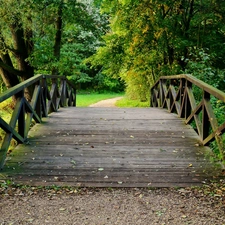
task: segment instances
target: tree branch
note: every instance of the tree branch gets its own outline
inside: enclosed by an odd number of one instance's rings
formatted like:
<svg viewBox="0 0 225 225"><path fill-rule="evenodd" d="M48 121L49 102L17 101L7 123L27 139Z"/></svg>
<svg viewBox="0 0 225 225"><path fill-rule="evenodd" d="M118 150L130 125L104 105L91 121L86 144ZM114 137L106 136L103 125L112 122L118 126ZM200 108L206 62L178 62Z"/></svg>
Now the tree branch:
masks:
<svg viewBox="0 0 225 225"><path fill-rule="evenodd" d="M1 68L7 71L8 72L14 74L12 75L20 76L20 77L24 75L24 72L22 72L4 63L0 57L0 68Z"/></svg>

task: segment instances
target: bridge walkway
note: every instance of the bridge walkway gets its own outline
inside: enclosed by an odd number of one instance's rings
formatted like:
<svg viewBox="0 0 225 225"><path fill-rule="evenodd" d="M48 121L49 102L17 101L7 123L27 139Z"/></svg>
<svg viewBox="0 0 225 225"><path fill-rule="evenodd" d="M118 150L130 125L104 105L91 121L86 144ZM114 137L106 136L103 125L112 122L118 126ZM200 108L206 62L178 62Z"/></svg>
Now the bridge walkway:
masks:
<svg viewBox="0 0 225 225"><path fill-rule="evenodd" d="M29 133L29 142L25 144L20 145L8 155L6 163L1 173L5 176L9 176L15 183L20 183L32 185L54 185L92 187L182 187L201 184L217 177L221 172L221 168L210 160L211 150L207 147L200 146L200 141L198 136L193 129L175 114L169 113L165 110L157 108L81 108L70 107L68 108L60 108L58 112L53 113L41 124L36 124Z"/></svg>

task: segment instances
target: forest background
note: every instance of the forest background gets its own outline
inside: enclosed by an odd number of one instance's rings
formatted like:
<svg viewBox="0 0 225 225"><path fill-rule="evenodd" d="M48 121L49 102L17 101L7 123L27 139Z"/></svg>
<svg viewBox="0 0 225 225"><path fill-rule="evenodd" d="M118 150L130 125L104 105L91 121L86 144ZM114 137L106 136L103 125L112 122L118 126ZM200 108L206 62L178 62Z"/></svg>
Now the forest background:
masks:
<svg viewBox="0 0 225 225"><path fill-rule="evenodd" d="M0 10L0 72L1 76L0 85L1 92L10 87L37 74L54 74L65 75L81 89L104 90L120 92L125 89L127 95L131 98L145 101L149 100L149 89L159 76L184 73L190 73L200 79L224 91L225 87L225 50L224 46L225 40L225 1L215 0L103 0L24 0L17 1L10 0L0 0L2 6Z"/></svg>

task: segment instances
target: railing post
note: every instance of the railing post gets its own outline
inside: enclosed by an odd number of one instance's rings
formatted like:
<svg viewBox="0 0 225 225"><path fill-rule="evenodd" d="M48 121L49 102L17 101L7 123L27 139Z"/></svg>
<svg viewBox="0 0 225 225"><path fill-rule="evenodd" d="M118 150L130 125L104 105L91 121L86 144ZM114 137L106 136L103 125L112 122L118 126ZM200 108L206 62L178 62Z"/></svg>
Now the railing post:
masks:
<svg viewBox="0 0 225 225"><path fill-rule="evenodd" d="M163 85L165 82L164 80L160 79L159 82L160 96L160 107L164 107L163 106L165 100L165 96L164 92Z"/></svg>
<svg viewBox="0 0 225 225"><path fill-rule="evenodd" d="M22 104L21 102L22 105L20 111L18 115L18 133L23 139L25 136L25 112L24 97L25 99L24 94L24 88L22 91L18 93L18 96L21 96L16 100L19 101L21 100Z"/></svg>
<svg viewBox="0 0 225 225"><path fill-rule="evenodd" d="M180 103L180 107L181 105L180 110L179 117L182 118L186 117L185 116L184 102L185 100L185 90L186 80L185 78L181 78L180 81L180 97L179 95Z"/></svg>
<svg viewBox="0 0 225 225"><path fill-rule="evenodd" d="M65 77L63 77L62 82L61 97L62 106L65 107L67 105L66 100L67 82Z"/></svg>
<svg viewBox="0 0 225 225"><path fill-rule="evenodd" d="M52 81L50 95L48 114L52 112L58 111L57 110L57 92L56 94L57 90L57 82L56 84L55 79L52 79Z"/></svg>
<svg viewBox="0 0 225 225"><path fill-rule="evenodd" d="M76 107L76 97L77 97L76 93L76 89L72 89L74 90L74 99L73 106Z"/></svg>
<svg viewBox="0 0 225 225"><path fill-rule="evenodd" d="M206 138L208 137L210 130L210 124L209 117L204 103L206 100L206 102L210 101L210 94L208 92L204 91L203 90L203 95L202 116L202 141Z"/></svg>
<svg viewBox="0 0 225 225"><path fill-rule="evenodd" d="M42 120L42 105L41 101L42 91L41 85L41 81L40 79L37 83L37 85L39 89L38 93L36 94L38 94L37 99L35 110L40 119Z"/></svg>
<svg viewBox="0 0 225 225"><path fill-rule="evenodd" d="M47 101L48 98L47 93L47 85L46 76L44 76L42 77L41 86L41 100L42 114L43 112L42 116L44 117L47 117L48 116Z"/></svg>
<svg viewBox="0 0 225 225"><path fill-rule="evenodd" d="M176 99L173 98L172 90L174 90L175 89L176 81L175 79L171 79L170 81L169 92L169 112L173 112L174 107L173 107L175 104Z"/></svg>
<svg viewBox="0 0 225 225"><path fill-rule="evenodd" d="M149 95L150 93L150 97L149 104L150 102L150 107L154 107L153 102L153 90L155 89L150 88Z"/></svg>
<svg viewBox="0 0 225 225"><path fill-rule="evenodd" d="M190 81L186 80L186 91L185 106L185 119L187 119L191 113L191 106L187 90L190 88L192 88L192 83Z"/></svg>

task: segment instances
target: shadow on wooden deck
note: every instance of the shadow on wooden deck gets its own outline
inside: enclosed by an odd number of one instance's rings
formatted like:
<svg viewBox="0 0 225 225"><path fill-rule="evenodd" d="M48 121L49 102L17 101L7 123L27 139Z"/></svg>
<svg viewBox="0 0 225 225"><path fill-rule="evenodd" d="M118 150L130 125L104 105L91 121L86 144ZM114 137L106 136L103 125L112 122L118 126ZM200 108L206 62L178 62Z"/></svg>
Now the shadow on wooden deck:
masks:
<svg viewBox="0 0 225 225"><path fill-rule="evenodd" d="M199 185L221 175L222 173L221 166L211 162L209 158L211 154L209 148L199 146L199 139L194 130L180 119L175 114L171 114L164 110L156 108L61 108L59 112L50 114L43 124L38 124L34 126L30 132L29 144L24 145L20 145L9 155L5 167L0 173L17 183L33 185L49 185L105 187L181 187L195 185Z"/></svg>

